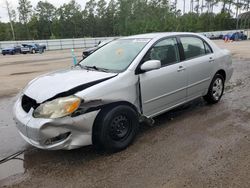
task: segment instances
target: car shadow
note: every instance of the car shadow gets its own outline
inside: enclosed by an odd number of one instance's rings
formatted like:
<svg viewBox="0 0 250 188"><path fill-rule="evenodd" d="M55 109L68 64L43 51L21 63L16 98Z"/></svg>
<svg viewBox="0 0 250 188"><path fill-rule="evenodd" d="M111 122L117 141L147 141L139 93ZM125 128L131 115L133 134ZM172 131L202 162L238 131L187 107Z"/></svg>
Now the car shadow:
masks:
<svg viewBox="0 0 250 188"><path fill-rule="evenodd" d="M171 121L177 118L180 118L190 112L192 112L197 109L201 108L208 105L202 98L199 98L192 101L178 107L174 109L164 113L154 118L155 123L153 125L149 125L144 123L141 124L139 136L143 134L140 134L141 133L143 133L149 131L158 127L167 126L169 126Z"/></svg>

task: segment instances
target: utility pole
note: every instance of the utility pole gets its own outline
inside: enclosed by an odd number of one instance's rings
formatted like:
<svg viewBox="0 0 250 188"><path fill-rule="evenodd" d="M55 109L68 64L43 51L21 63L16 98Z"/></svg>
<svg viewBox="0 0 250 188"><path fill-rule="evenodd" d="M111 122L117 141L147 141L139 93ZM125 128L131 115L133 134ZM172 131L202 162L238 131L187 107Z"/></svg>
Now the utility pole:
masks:
<svg viewBox="0 0 250 188"><path fill-rule="evenodd" d="M13 40L15 41L15 34L13 25L12 20L12 14L10 4L8 1L9 0L5 0L6 7L8 14L10 25L12 33Z"/></svg>
<svg viewBox="0 0 250 188"><path fill-rule="evenodd" d="M183 14L185 14L186 4L186 0L182 0L184 1L183 6Z"/></svg>

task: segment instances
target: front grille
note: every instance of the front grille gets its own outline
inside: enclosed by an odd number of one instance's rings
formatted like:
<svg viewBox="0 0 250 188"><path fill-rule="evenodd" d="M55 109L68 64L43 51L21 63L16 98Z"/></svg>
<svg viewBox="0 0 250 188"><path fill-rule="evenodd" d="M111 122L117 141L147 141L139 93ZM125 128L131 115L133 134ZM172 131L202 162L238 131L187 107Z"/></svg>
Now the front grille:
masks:
<svg viewBox="0 0 250 188"><path fill-rule="evenodd" d="M29 112L31 108L35 109L40 105L36 102L37 101L25 95L23 95L22 100L22 106L23 110L27 113Z"/></svg>

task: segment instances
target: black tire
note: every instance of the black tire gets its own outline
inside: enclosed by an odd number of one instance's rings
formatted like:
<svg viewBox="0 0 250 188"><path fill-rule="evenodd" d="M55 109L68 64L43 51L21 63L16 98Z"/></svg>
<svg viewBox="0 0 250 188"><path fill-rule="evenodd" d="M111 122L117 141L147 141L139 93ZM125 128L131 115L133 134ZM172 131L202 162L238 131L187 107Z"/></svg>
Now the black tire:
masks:
<svg viewBox="0 0 250 188"><path fill-rule="evenodd" d="M99 149L103 149L110 152L116 152L124 149L128 147L133 141L137 133L139 125L138 115L135 110L128 106L124 105L120 105L118 106L110 107L103 109L98 115L94 125L93 134L93 144Z"/></svg>
<svg viewBox="0 0 250 188"><path fill-rule="evenodd" d="M206 95L203 97L206 102L210 104L215 104L219 102L223 94L224 90L224 88L225 80L223 76L219 74L216 74L212 80L211 85L210 83L209 89L207 95ZM217 88L217 92L215 89L213 88ZM222 84L217 84L220 82Z"/></svg>
<svg viewBox="0 0 250 188"><path fill-rule="evenodd" d="M32 49L31 53L34 54L36 53L35 49Z"/></svg>
<svg viewBox="0 0 250 188"><path fill-rule="evenodd" d="M4 52L3 55L6 55Z"/></svg>

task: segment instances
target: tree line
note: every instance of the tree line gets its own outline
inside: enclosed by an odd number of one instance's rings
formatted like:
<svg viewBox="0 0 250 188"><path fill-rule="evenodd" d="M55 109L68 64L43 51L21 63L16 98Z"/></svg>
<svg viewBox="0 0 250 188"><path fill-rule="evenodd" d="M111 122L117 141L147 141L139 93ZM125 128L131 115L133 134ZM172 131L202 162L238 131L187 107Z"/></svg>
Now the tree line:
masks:
<svg viewBox="0 0 250 188"><path fill-rule="evenodd" d="M178 31L197 32L235 29L236 22L235 18L242 12L250 10L250 0L183 0L183 8L180 10L177 6L178 0L111 0L107 1L103 0L88 0L83 8L74 0L64 4L58 8L47 1L39 1L35 7L32 6L30 0L18 0L19 4L16 11L12 8L8 0L5 0L6 8L8 13L9 23L0 22L0 40L15 40L38 39L73 38L86 37L121 36L141 33L154 32ZM221 10L217 13L214 13L216 8Z"/></svg>

